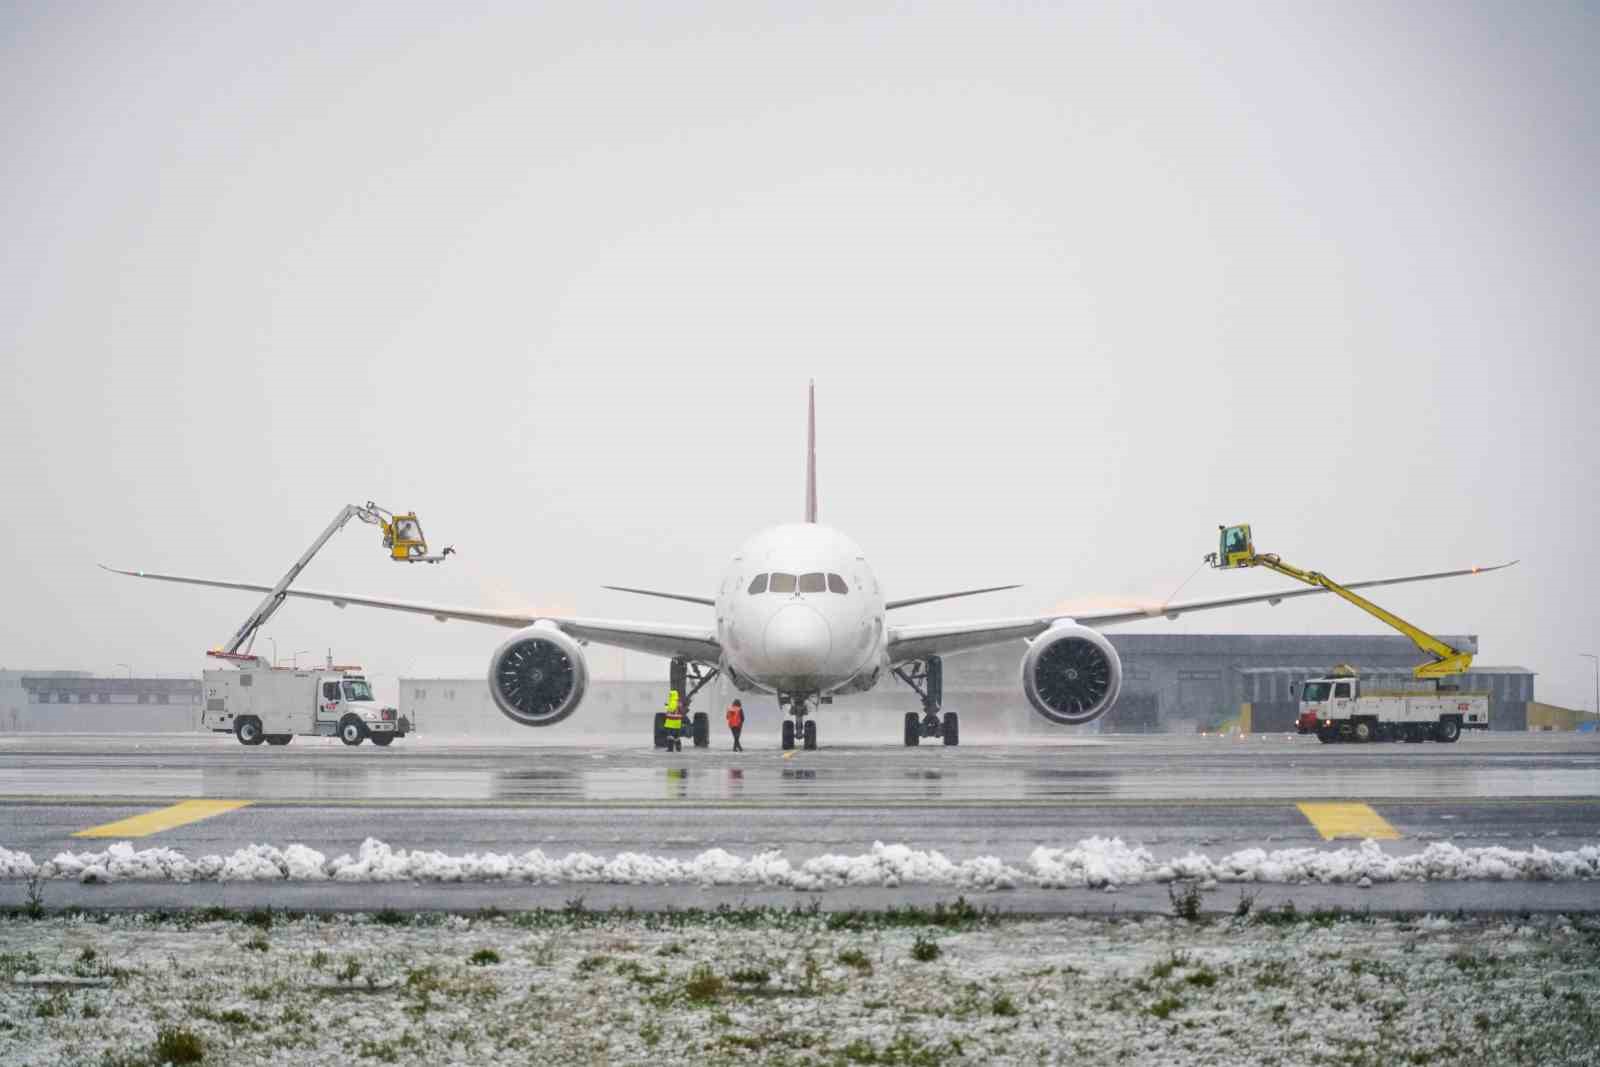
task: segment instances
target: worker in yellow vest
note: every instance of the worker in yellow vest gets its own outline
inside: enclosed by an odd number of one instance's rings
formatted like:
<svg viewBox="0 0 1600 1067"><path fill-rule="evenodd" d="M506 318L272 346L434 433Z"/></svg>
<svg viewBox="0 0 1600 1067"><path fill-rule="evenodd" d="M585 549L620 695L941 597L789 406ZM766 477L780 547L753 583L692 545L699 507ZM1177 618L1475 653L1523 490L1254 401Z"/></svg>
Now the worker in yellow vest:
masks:
<svg viewBox="0 0 1600 1067"><path fill-rule="evenodd" d="M680 695L677 689L670 689L666 700L665 709L664 731L667 751L681 751L681 737L683 722L683 717L680 707Z"/></svg>

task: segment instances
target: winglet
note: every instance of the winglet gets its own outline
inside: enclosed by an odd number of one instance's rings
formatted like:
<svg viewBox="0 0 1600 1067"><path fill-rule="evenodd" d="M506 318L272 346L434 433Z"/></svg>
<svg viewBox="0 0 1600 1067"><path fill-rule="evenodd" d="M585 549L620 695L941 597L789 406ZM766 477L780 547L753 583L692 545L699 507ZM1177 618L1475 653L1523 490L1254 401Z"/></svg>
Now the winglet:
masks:
<svg viewBox="0 0 1600 1067"><path fill-rule="evenodd" d="M810 381L808 400L808 429L805 522L813 524L817 522L817 501L815 439L815 387L814 379Z"/></svg>

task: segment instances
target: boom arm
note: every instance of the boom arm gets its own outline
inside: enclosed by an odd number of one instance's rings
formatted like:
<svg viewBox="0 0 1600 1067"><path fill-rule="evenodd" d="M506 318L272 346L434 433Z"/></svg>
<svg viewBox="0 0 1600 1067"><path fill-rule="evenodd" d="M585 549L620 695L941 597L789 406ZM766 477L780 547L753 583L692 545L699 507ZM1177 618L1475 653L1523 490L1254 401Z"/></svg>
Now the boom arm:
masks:
<svg viewBox="0 0 1600 1067"><path fill-rule="evenodd" d="M218 651L224 658L247 656L255 635L281 606L286 597L288 588L324 545L354 517L366 523L383 527L385 546L396 561L413 562L438 562L455 551L448 547L438 556L429 556L415 513L397 516L369 500L365 505L345 505L301 556L267 593L264 599L238 629L226 645Z"/></svg>
<svg viewBox="0 0 1600 1067"><path fill-rule="evenodd" d="M1467 672L1471 665L1473 653L1456 648L1339 584L1320 572L1303 570L1285 562L1277 554L1256 554L1248 526L1223 528L1219 552L1206 557L1217 568L1263 567L1308 585L1319 587L1344 599L1405 635L1423 652L1433 658L1432 662L1421 664L1414 668L1414 677L1421 679L1437 679Z"/></svg>
<svg viewBox="0 0 1600 1067"><path fill-rule="evenodd" d="M287 589L325 544L354 517L360 515L365 522L376 523L381 521L376 512L356 505L346 505L311 545L268 592L264 599L236 631L221 651L228 655L239 654L241 648L253 643L255 634L283 604Z"/></svg>

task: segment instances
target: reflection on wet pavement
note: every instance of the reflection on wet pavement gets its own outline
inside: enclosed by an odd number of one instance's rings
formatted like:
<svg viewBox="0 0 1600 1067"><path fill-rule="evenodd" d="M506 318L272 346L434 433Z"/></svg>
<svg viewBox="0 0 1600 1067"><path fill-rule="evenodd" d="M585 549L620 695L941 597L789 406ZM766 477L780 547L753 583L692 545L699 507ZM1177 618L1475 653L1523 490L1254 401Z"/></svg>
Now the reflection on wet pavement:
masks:
<svg viewBox="0 0 1600 1067"><path fill-rule="evenodd" d="M795 803L1022 801L1314 798L1318 797L1461 798L1592 796L1600 791L1600 743L1589 737L1509 734L1472 737L1455 746L1322 746L1309 739L1274 737L1250 744L1210 738L1138 737L1103 739L1097 744L920 749L848 747L800 753L786 760L779 751L657 753L626 748L548 748L411 742L403 752L311 743L292 749L244 749L223 738L8 737L0 748L0 794L12 797L141 797L202 796L260 800L402 800L625 803L669 800Z"/></svg>

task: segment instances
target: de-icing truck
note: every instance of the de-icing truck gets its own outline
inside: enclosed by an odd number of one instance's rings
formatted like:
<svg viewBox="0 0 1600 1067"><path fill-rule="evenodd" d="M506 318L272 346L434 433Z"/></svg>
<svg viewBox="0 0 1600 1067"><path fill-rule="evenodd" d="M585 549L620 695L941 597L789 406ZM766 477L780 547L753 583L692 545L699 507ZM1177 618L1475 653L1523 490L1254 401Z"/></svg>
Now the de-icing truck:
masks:
<svg viewBox="0 0 1600 1067"><path fill-rule="evenodd" d="M374 704L371 687L358 667L334 665L321 669L277 668L254 662L241 664L239 669L217 669L203 671L205 703L201 721L206 730L234 734L244 745L287 745L294 736L338 736L345 745L355 746L368 739L380 747L409 734L412 725L393 708Z"/></svg>
<svg viewBox="0 0 1600 1067"><path fill-rule="evenodd" d="M1428 691L1370 690L1363 692L1359 676L1353 671L1337 668L1330 676L1309 679L1300 685L1300 713L1296 728L1300 734L1314 734L1323 742L1425 741L1456 742L1464 729L1489 729L1489 694L1443 687Z"/></svg>

